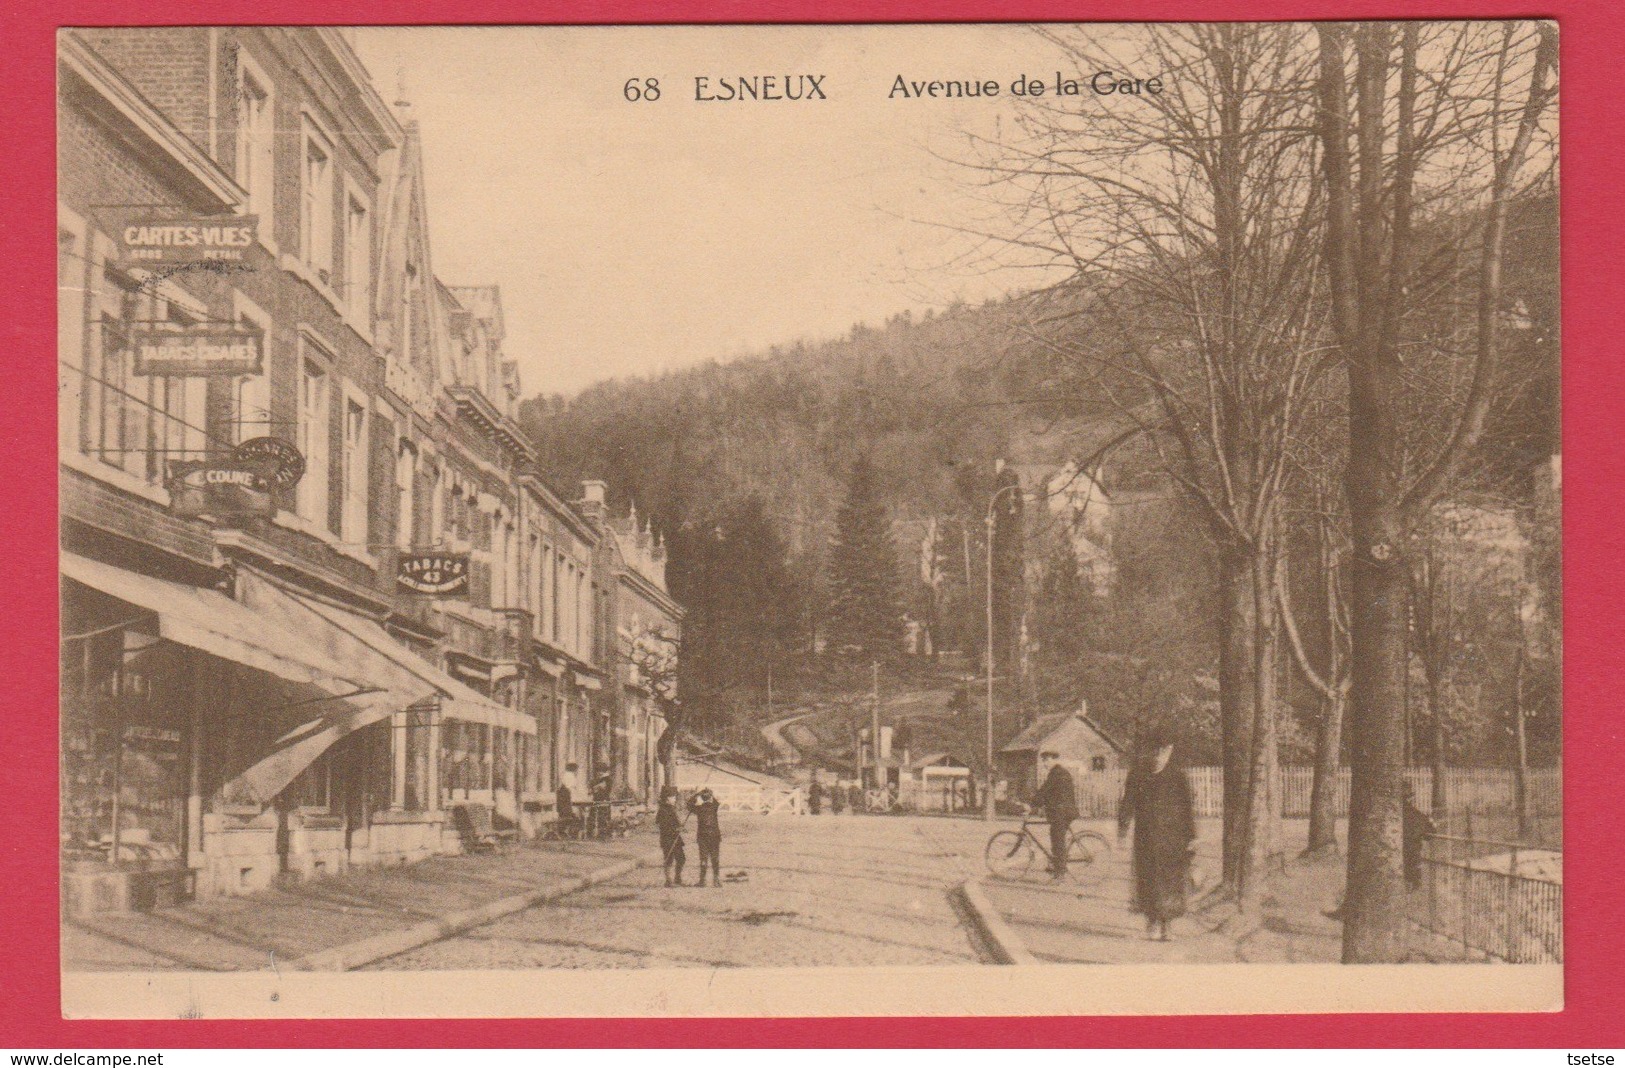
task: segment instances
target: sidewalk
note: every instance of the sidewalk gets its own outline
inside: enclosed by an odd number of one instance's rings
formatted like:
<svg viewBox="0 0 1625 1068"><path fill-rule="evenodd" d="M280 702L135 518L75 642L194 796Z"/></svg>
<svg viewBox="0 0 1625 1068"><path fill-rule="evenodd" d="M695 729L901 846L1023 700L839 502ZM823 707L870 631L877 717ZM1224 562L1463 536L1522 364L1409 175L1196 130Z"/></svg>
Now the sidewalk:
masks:
<svg viewBox="0 0 1625 1068"><path fill-rule="evenodd" d="M1130 860L1127 847L1118 847L1088 870L1056 884L1040 873L1020 881L1000 880L987 873L981 854L994 826L973 821L943 820L930 823L928 836L957 855L965 876L978 880L987 901L1038 961L1061 963L1336 962L1340 956L1341 926L1321 913L1339 900L1343 879L1342 861L1287 860L1283 870L1271 875L1259 916L1243 922L1230 903L1193 901L1193 912L1174 923L1174 940L1166 943L1148 940L1142 919L1128 906L1132 895ZM1197 847L1200 865L1208 872L1218 872L1217 821L1203 821ZM1300 836L1290 820L1287 829L1288 857L1297 857ZM1079 824L1102 833L1115 843L1115 828L1102 820ZM1006 820L998 826L1017 826Z"/></svg>
<svg viewBox="0 0 1625 1068"><path fill-rule="evenodd" d="M651 834L634 832L630 838L604 842L525 845L497 854L438 857L405 867L356 870L345 875L279 888L244 897L224 897L149 913L102 915L63 923L62 964L64 971L184 970L232 971L294 967L303 958L365 940L404 936L408 929L490 907L520 895L568 892L590 876L616 865L621 868L655 857Z"/></svg>

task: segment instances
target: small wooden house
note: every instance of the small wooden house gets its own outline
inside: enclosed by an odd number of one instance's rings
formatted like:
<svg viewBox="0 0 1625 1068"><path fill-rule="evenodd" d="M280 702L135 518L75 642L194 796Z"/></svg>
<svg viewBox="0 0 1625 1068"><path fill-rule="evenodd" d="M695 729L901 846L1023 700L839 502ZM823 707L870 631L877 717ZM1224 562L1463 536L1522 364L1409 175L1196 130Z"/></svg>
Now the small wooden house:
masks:
<svg viewBox="0 0 1625 1068"><path fill-rule="evenodd" d="M1063 764L1086 771L1108 771L1123 766L1125 750L1087 715L1086 706L1078 711L1041 716L999 750L997 760L1000 776L1007 781L1006 797L1029 798L1039 786L1040 753L1054 751Z"/></svg>

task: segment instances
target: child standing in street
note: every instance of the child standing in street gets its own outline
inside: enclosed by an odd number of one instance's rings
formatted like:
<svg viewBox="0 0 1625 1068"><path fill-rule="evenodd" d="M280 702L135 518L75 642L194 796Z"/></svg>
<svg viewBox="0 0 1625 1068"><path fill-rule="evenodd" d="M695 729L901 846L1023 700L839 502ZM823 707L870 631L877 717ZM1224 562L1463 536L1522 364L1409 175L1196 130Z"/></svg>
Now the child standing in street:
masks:
<svg viewBox="0 0 1625 1068"><path fill-rule="evenodd" d="M708 787L702 789L689 803L688 808L697 818L696 838L699 849L699 872L698 885L705 885L706 869L710 867L713 887L720 887L720 864L719 857L721 836L719 821L720 803Z"/></svg>
<svg viewBox="0 0 1625 1068"><path fill-rule="evenodd" d="M687 859L681 834L682 822L677 810L677 789L671 785L662 789L656 820L662 854L666 886L682 886L682 873Z"/></svg>

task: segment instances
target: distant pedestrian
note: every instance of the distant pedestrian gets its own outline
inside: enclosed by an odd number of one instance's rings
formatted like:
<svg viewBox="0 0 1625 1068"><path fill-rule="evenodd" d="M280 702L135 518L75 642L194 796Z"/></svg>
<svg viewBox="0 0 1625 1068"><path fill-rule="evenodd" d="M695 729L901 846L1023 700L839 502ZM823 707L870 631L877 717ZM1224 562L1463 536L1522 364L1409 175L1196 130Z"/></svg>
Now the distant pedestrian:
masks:
<svg viewBox="0 0 1625 1068"><path fill-rule="evenodd" d="M839 815L843 812L845 800L845 790L838 779L830 788L830 797L832 814Z"/></svg>
<svg viewBox="0 0 1625 1068"><path fill-rule="evenodd" d="M1407 887L1413 890L1419 888L1422 882L1422 856L1425 839L1436 832L1436 827L1431 817L1420 809L1415 802L1414 789L1408 789L1403 805L1402 824L1402 863Z"/></svg>
<svg viewBox="0 0 1625 1068"><path fill-rule="evenodd" d="M611 829L611 800L613 791L611 774L606 771L597 777L593 784L592 795L593 800L592 813L593 836L602 839L609 839Z"/></svg>
<svg viewBox="0 0 1625 1068"><path fill-rule="evenodd" d="M1059 762L1059 752L1045 751L1040 754L1040 765L1045 774L1043 782L1033 800L1035 806L1043 809L1048 820L1051 845L1051 862L1049 868L1052 878L1058 880L1064 878L1068 869L1068 843L1071 825L1079 816L1076 797L1076 789L1073 777Z"/></svg>
<svg viewBox="0 0 1625 1068"><path fill-rule="evenodd" d="M681 886L686 857L682 835L682 820L677 809L678 792L672 785L662 789L656 817L656 822L663 859L663 867L666 886Z"/></svg>
<svg viewBox="0 0 1625 1068"><path fill-rule="evenodd" d="M808 806L810 814L815 815L821 814L823 798L823 787L815 772L808 791Z"/></svg>
<svg viewBox="0 0 1625 1068"><path fill-rule="evenodd" d="M721 837L719 818L720 803L709 788L704 788L688 803L688 810L696 816L696 839L699 851L699 873L696 885L705 886L707 866L711 869L712 887L720 887L720 862L719 858Z"/></svg>
<svg viewBox="0 0 1625 1068"><path fill-rule="evenodd" d="M1167 942L1171 938L1170 923L1186 912L1190 866L1195 829L1191 789L1182 768L1173 760L1175 747L1172 735L1161 730L1152 733L1144 752L1131 770L1119 812L1119 838L1126 837L1132 823L1135 906L1146 918L1148 935Z"/></svg>
<svg viewBox="0 0 1625 1068"><path fill-rule="evenodd" d="M564 837L576 837L578 825L574 806L576 778L576 765L572 763L566 766L565 774L561 778L555 789L555 810L560 834Z"/></svg>

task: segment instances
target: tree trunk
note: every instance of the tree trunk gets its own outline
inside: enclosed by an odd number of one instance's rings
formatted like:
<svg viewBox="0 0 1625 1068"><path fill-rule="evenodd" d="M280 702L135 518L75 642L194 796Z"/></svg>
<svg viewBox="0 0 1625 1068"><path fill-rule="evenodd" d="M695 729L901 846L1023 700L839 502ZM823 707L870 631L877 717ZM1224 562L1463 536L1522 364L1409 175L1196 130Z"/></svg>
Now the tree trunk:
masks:
<svg viewBox="0 0 1625 1068"><path fill-rule="evenodd" d="M1404 935L1406 899L1402 867L1402 799L1404 795L1404 695L1407 657L1406 578L1403 565L1394 558L1391 513L1383 508L1364 516L1357 509L1354 526L1355 562L1352 585L1352 680L1350 718L1352 780L1349 819L1348 873L1343 950L1345 963L1400 962L1407 956ZM1357 445L1351 448L1351 469L1360 470L1366 465L1352 458L1363 452Z"/></svg>
<svg viewBox="0 0 1625 1068"><path fill-rule="evenodd" d="M1223 880L1226 891L1236 897L1241 889L1245 837L1247 786L1253 720L1252 639L1254 612L1250 571L1245 556L1239 553L1226 553L1221 559L1222 624L1219 679L1219 696L1223 759L1222 838Z"/></svg>
<svg viewBox="0 0 1625 1068"><path fill-rule="evenodd" d="M1279 622L1276 609L1277 570L1273 540L1265 534L1251 561L1251 589L1254 607L1253 646L1253 716L1247 767L1246 816L1241 870L1238 874L1239 902L1245 909L1256 906L1261 898L1265 874L1279 851L1279 810L1277 776L1277 722L1276 713Z"/></svg>
<svg viewBox="0 0 1625 1068"><path fill-rule="evenodd" d="M1334 691L1333 695L1325 698L1322 715L1317 726L1315 758L1312 786L1306 854L1337 852L1337 800L1344 698L1340 691Z"/></svg>
<svg viewBox="0 0 1625 1068"><path fill-rule="evenodd" d="M1524 647L1520 644L1516 653L1512 693L1512 704L1514 751L1514 783L1517 830L1520 842L1530 841L1530 812L1527 775L1528 761L1523 698L1525 665Z"/></svg>
<svg viewBox="0 0 1625 1068"><path fill-rule="evenodd" d="M1444 716L1444 699L1442 682L1435 665L1428 667L1427 697L1431 722L1431 738L1432 780L1430 790L1430 812L1432 819L1442 827L1448 815L1445 785L1446 771L1447 735Z"/></svg>
<svg viewBox="0 0 1625 1068"><path fill-rule="evenodd" d="M1341 554L1328 543L1332 535L1328 525L1323 523L1320 529L1322 546L1321 559L1325 582L1327 652L1326 691L1323 695L1323 708L1317 731L1306 854L1331 854L1337 851L1337 801L1344 709L1346 697L1342 684L1341 626L1342 581Z"/></svg>

